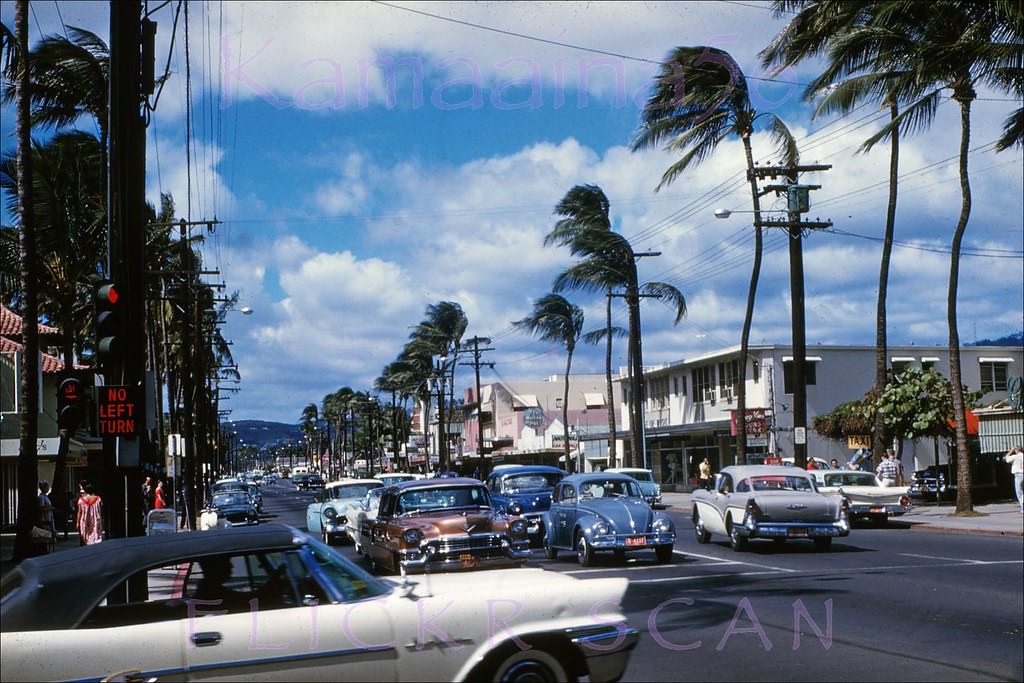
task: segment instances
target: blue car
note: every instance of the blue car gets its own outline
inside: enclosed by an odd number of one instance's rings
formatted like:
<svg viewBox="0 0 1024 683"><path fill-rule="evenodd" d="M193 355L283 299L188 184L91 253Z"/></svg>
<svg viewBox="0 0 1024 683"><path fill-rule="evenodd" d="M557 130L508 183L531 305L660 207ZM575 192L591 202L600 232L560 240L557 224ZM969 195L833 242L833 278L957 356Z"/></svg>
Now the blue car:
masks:
<svg viewBox="0 0 1024 683"><path fill-rule="evenodd" d="M626 552L653 549L659 562L671 562L676 534L673 521L664 513L654 511L644 498L638 482L628 475L603 472L570 475L562 480L555 489L550 509L544 515L545 528L544 549L548 559L556 559L560 550L575 552L579 564L585 567L591 565L597 552L612 551L617 558L623 558Z"/></svg>
<svg viewBox="0 0 1024 683"><path fill-rule="evenodd" d="M499 513L521 516L528 523L528 534L533 542L539 544L544 535L543 514L551 506L551 495L554 488L566 475L565 471L549 466L525 466L504 467L490 474L486 481L491 494L491 505Z"/></svg>

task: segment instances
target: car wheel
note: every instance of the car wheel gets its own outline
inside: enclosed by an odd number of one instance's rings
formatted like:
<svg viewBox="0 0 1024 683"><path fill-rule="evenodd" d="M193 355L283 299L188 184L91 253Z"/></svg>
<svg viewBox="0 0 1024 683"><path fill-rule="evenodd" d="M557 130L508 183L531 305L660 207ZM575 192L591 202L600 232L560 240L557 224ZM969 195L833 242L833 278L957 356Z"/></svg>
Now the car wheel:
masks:
<svg viewBox="0 0 1024 683"><path fill-rule="evenodd" d="M577 558L580 565L584 567L589 567L593 564L594 556L594 552L592 546L588 543L584 534L578 532L576 545L577 551Z"/></svg>
<svg viewBox="0 0 1024 683"><path fill-rule="evenodd" d="M694 528L696 540L700 544L705 544L709 542L711 535L705 528L699 514L695 508L693 515Z"/></svg>
<svg viewBox="0 0 1024 683"><path fill-rule="evenodd" d="M534 648L525 651L517 650L502 661L496 668L493 680L497 682L506 683L547 682L554 683L569 680L565 667L550 653Z"/></svg>
<svg viewBox="0 0 1024 683"><path fill-rule="evenodd" d="M733 550L737 552L743 551L747 548L748 538L740 534L737 527L735 525L731 525L729 530L730 534L730 544Z"/></svg>
<svg viewBox="0 0 1024 683"><path fill-rule="evenodd" d="M546 534L543 541L543 546L545 557L548 559L553 560L557 559L558 550L550 546Z"/></svg>
<svg viewBox="0 0 1024 683"><path fill-rule="evenodd" d="M816 550L824 552L829 550L831 546L832 541L832 537L822 537L813 539Z"/></svg>
<svg viewBox="0 0 1024 683"><path fill-rule="evenodd" d="M655 548L656 558L659 563L670 563L673 558L673 545L670 544L666 545L660 545Z"/></svg>

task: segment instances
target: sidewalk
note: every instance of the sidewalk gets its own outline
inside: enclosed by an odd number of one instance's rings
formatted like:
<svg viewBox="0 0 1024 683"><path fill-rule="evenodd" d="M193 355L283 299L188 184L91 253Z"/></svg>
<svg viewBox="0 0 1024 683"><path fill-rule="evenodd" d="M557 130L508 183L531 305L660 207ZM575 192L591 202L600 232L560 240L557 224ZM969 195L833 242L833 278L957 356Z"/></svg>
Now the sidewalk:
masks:
<svg viewBox="0 0 1024 683"><path fill-rule="evenodd" d="M4 576L9 571L17 565L12 559L15 541L15 533L4 533L0 535L0 577ZM78 547L80 543L78 531L68 533L67 538L65 538L63 533L58 533L54 552L57 552L68 549Z"/></svg>
<svg viewBox="0 0 1024 683"><path fill-rule="evenodd" d="M923 501L915 501L915 508L904 516L891 518L890 523L906 525L915 530L952 533L976 533L1024 537L1024 518L1015 502L992 503L975 506L975 510L983 516L959 517L951 516L955 509L954 504L946 503L936 506L933 502ZM691 509L690 493L664 492L662 501L677 511L682 510L687 511Z"/></svg>

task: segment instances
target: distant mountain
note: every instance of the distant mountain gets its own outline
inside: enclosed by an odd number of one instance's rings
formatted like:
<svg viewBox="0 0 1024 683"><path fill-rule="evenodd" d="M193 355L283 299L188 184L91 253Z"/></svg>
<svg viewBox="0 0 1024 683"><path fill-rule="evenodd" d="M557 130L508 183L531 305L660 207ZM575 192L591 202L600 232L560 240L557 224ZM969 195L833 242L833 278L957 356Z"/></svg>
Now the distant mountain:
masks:
<svg viewBox="0 0 1024 683"><path fill-rule="evenodd" d="M289 441L295 441L301 439L303 435L298 425L256 420L238 420L230 423L232 429L236 431L239 442L243 442L247 445L252 445L261 449L267 447L279 445Z"/></svg>
<svg viewBox="0 0 1024 683"><path fill-rule="evenodd" d="M971 344L966 344L970 346L1016 346L1020 347L1024 346L1024 331L1019 332L995 339L989 339L979 340Z"/></svg>

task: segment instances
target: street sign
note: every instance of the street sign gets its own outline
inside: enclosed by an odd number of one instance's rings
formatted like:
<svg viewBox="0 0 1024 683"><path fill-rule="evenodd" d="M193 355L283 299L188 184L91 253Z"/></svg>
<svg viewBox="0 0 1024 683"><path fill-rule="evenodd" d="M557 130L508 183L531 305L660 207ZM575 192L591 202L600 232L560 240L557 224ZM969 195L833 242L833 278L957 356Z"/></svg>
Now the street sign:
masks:
<svg viewBox="0 0 1024 683"><path fill-rule="evenodd" d="M133 387L105 385L97 387L98 429L98 436L136 436L139 431L139 404L137 392Z"/></svg>
<svg viewBox="0 0 1024 683"><path fill-rule="evenodd" d="M858 435L856 436L848 436L848 448L851 450L856 450L860 448L870 448L872 439L870 435Z"/></svg>
<svg viewBox="0 0 1024 683"><path fill-rule="evenodd" d="M806 444L806 427L794 427L794 444Z"/></svg>
<svg viewBox="0 0 1024 683"><path fill-rule="evenodd" d="M747 436L746 440L747 446L768 446L768 436Z"/></svg>

